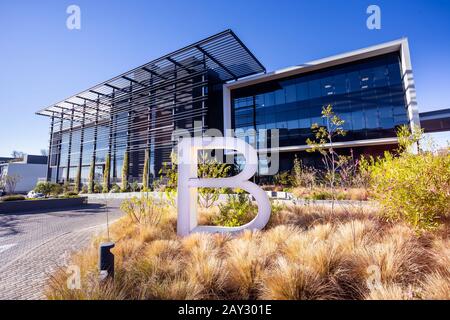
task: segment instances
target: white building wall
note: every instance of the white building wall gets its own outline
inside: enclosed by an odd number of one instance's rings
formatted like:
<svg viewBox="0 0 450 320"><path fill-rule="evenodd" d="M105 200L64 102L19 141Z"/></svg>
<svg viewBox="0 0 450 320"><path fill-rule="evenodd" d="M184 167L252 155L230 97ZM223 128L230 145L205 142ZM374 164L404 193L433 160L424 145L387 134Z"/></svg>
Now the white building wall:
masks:
<svg viewBox="0 0 450 320"><path fill-rule="evenodd" d="M39 178L46 178L47 166L46 164L38 164L16 163L9 163L6 169L3 174L11 175L16 175L20 177L15 190L16 193L26 193L33 189L36 185Z"/></svg>

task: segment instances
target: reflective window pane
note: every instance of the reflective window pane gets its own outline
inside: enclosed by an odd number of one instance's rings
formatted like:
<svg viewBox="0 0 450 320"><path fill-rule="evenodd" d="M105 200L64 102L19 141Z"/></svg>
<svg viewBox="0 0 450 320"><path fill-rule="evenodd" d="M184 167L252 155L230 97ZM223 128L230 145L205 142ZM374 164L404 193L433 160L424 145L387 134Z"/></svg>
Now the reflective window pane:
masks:
<svg viewBox="0 0 450 320"><path fill-rule="evenodd" d="M344 120L344 129L348 131L346 137L339 137L339 140L344 141L395 136L395 126L408 123L408 119L399 57L395 54L387 54L383 56L322 70L316 72L287 79L270 81L263 86L248 87L241 96L233 97L235 128L280 129L280 146L304 145L307 137L311 137L311 124L325 125L326 122L321 113L323 107L329 104L333 107L334 112ZM248 94L253 90L255 94Z"/></svg>

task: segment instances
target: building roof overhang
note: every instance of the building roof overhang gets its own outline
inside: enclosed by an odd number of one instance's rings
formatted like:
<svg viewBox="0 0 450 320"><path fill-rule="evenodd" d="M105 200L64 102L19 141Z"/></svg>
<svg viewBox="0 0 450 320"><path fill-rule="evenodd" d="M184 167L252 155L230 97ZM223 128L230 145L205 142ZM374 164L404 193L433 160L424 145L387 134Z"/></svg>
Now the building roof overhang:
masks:
<svg viewBox="0 0 450 320"><path fill-rule="evenodd" d="M289 67L259 75L248 77L234 82L228 83L224 85L226 88L231 90L272 80L276 80L305 73L336 66L343 64L374 57L385 54L395 52L401 53L408 46L408 42L406 38L396 40L344 53L312 61L299 65Z"/></svg>
<svg viewBox="0 0 450 320"><path fill-rule="evenodd" d="M236 35L233 31L229 29L156 59L83 91L40 110L35 114L46 116L54 116L65 119L74 119L78 121L83 118L94 119L97 113L101 117L108 117L110 113L114 95L126 95L131 93L132 88L142 89L146 84L144 79L152 77L152 84L156 85L161 84L168 80L164 74L171 67L175 65L189 73L193 71L186 61L202 61L208 70L212 70L219 81L225 82L257 74L266 72L265 68Z"/></svg>

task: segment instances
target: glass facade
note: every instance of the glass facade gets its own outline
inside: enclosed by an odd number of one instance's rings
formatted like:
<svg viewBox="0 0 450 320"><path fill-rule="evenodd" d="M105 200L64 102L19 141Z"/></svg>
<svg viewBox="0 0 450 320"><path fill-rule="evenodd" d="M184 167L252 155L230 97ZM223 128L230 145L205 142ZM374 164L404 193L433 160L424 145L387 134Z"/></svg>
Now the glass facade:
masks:
<svg viewBox="0 0 450 320"><path fill-rule="evenodd" d="M238 89L232 91L232 110L233 128L238 129L279 129L280 137L280 147L288 146L305 145L307 138L312 137L311 126L314 122L324 126L324 120L321 116L322 106L332 105L334 111L345 121L344 128L347 132L346 137L338 137L338 141L347 141L378 138L395 137L395 127L408 123L405 95L402 79L400 60L398 54L392 53L364 60L288 78L263 83Z"/></svg>
<svg viewBox="0 0 450 320"><path fill-rule="evenodd" d="M110 183L120 183L122 179L122 167L128 166L129 181L142 181L145 153L149 158L149 180L156 178L163 164L171 162L171 151L177 140L171 136L176 129L187 129L192 135L196 130L223 129L224 116L222 112L223 84L265 71L265 69L230 30L155 60L96 86L82 93L41 110L39 114L52 117L49 169L47 179L61 183L75 181L79 171L83 185L88 181L91 165L96 181L101 182L107 157L111 160ZM259 134L260 129L279 129L279 148L305 145L307 138L312 137L311 127L314 123L325 124L321 114L323 106L332 105L334 112L342 118L347 135L336 140L347 141L394 137L397 126L409 123L399 53L390 53L349 63L235 89L231 91L231 127L236 130L256 130L259 135L245 138L248 142L257 141L259 146L270 148L271 131ZM280 171L291 168L295 152L280 154ZM265 175L271 159L260 157L259 173ZM308 159L314 162L321 160L317 154L310 154ZM129 163L124 163L126 153Z"/></svg>

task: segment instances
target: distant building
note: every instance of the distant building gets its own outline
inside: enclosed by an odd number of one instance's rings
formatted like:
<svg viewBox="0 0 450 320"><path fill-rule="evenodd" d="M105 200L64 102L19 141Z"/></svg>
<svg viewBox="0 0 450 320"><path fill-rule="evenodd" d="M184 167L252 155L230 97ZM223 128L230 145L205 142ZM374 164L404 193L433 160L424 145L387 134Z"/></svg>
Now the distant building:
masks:
<svg viewBox="0 0 450 320"><path fill-rule="evenodd" d="M19 177L19 180L16 186L15 193L25 193L33 189L36 185L39 179L45 179L47 172L47 156L30 155L26 155L22 161L10 162L13 159L9 158L0 158L0 178L6 175L14 176L15 175Z"/></svg>
<svg viewBox="0 0 450 320"><path fill-rule="evenodd" d="M450 108L446 108L448 109L443 109L425 112L420 113L421 126L424 128L426 133L443 132L450 131Z"/></svg>
<svg viewBox="0 0 450 320"><path fill-rule="evenodd" d="M0 164L7 163L14 159L15 158L7 157L0 157Z"/></svg>

